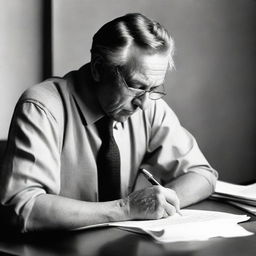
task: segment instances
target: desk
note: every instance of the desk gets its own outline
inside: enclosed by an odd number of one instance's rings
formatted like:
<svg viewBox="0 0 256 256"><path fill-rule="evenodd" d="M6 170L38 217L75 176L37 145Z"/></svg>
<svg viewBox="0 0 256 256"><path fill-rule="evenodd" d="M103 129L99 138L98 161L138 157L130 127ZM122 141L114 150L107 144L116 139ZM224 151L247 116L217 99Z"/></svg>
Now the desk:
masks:
<svg viewBox="0 0 256 256"><path fill-rule="evenodd" d="M256 249L256 235L238 238L215 238L205 241L182 242L162 244L158 244L147 236L133 233L115 228L100 228L102 229L86 230L88 231L53 233L32 235L13 237L0 236L0 251L0 255L51 256L59 255L64 256L97 256L159 256L172 255L208 256L214 255L219 256L248 256L255 255ZM209 200L207 200L189 208L196 209L226 211L231 213L244 214L244 212L230 205ZM241 224L247 229L256 233L256 217L254 216L249 221Z"/></svg>

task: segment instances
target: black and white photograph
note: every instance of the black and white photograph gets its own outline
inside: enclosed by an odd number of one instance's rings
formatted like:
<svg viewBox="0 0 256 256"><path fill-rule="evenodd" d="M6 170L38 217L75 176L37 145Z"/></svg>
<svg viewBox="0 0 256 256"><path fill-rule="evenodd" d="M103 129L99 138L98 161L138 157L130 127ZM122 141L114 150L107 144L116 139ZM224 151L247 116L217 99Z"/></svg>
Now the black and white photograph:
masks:
<svg viewBox="0 0 256 256"><path fill-rule="evenodd" d="M200 256L253 256L256 252L256 0L0 0L0 255L7 256L165 256L169 255Z"/></svg>

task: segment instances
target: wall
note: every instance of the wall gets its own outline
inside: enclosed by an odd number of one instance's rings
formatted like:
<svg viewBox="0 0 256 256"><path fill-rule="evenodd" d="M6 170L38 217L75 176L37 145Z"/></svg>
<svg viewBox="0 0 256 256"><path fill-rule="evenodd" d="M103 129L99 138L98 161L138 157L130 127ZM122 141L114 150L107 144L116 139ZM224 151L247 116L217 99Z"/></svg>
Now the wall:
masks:
<svg viewBox="0 0 256 256"><path fill-rule="evenodd" d="M90 59L89 51L93 34L106 22L116 17L129 12L141 12L165 25L172 35L176 43L176 71L169 73L166 82L168 94L166 101L175 110L184 126L193 133L206 156L212 165L219 170L221 179L236 182L244 182L255 178L256 146L255 84L256 72L256 1L252 0L156 0L52 0L52 6L53 18L52 22L53 36L52 54L53 75L62 75L72 69L78 68ZM40 65L36 60L42 58L40 52L42 39L35 26L35 22L41 19L36 1L23 0L21 5L18 0L8 1L0 0L5 10L0 7L1 13L0 35L11 35L14 39L5 43L4 48L0 44L1 82L1 123L0 136L5 136L10 113L19 92L34 81L40 80L40 72L33 70ZM13 68L1 69L6 60L11 61ZM7 20L8 16L14 12L19 14L11 21ZM16 5L15 11L10 5ZM3 27L3 16L5 20Z"/></svg>
<svg viewBox="0 0 256 256"><path fill-rule="evenodd" d="M18 98L23 91L30 86L42 80L42 20L42 0L33 1L35 0L12 0L10 1L0 0L0 93L0 139L6 139L10 121L15 104Z"/></svg>

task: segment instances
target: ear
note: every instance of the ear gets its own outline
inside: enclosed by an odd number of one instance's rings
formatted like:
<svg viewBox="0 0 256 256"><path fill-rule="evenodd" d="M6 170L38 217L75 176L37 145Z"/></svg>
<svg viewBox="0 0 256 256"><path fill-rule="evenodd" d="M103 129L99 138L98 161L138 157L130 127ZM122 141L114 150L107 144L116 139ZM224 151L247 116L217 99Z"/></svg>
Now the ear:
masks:
<svg viewBox="0 0 256 256"><path fill-rule="evenodd" d="M93 78L95 82L100 82L102 73L103 73L103 60L101 56L97 54L96 54L92 57L91 64L91 73Z"/></svg>

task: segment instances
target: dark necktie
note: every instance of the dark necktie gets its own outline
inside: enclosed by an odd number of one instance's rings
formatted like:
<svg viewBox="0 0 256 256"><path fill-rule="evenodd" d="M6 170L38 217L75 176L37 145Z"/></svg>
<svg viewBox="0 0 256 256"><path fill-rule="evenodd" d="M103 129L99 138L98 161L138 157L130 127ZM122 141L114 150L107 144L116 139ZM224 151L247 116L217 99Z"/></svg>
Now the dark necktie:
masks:
<svg viewBox="0 0 256 256"><path fill-rule="evenodd" d="M102 144L99 150L97 158L98 177L98 181L99 201L109 201L119 199L121 194L120 189L120 155L119 150L114 138L113 133L113 120L111 120L107 117L103 117L96 123L100 137L102 141Z"/></svg>

